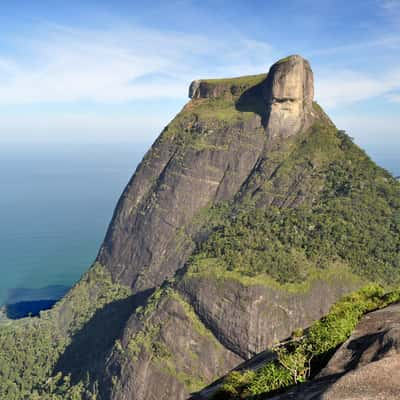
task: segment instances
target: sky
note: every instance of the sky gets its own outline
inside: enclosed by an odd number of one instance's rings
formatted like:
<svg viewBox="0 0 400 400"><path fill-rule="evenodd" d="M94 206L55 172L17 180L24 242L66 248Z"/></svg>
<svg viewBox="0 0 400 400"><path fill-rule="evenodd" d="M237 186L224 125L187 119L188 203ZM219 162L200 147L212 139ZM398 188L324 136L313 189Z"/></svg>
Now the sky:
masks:
<svg viewBox="0 0 400 400"><path fill-rule="evenodd" d="M131 142L145 145L151 143L162 129L187 101L188 86L193 79L236 76L266 72L275 61L290 54L300 54L309 60L315 75L316 99L326 110L340 129L345 129L358 143L374 152L384 149L396 157L400 150L400 0L287 0L283 2L276 0L171 0L167 1L89 0L2 0L0 10L0 141L18 141Z"/></svg>

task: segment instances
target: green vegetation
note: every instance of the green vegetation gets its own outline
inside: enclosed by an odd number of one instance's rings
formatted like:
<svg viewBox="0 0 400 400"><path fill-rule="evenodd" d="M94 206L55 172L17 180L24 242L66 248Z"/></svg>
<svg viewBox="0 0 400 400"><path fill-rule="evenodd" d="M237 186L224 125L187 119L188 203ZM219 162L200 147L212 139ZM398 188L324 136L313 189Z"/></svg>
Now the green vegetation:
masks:
<svg viewBox="0 0 400 400"><path fill-rule="evenodd" d="M204 79L200 80L209 84L214 84L218 85L219 84L228 85L245 86L250 87L255 86L259 84L265 80L268 74L264 74L260 74L244 76L231 78L209 79Z"/></svg>
<svg viewBox="0 0 400 400"><path fill-rule="evenodd" d="M59 326L63 328L67 333L71 335L78 331L94 314L98 310L109 304L118 300L125 299L131 295L131 291L129 288L113 283L109 271L101 265L97 263L92 266L88 271L66 296L48 313L44 313L41 317L45 319L48 317L53 318L57 315Z"/></svg>
<svg viewBox="0 0 400 400"><path fill-rule="evenodd" d="M178 292L174 290L170 290L168 294L170 298L176 301L180 304L184 311L185 315L189 320L191 324L197 333L201 336L206 337L216 345L218 344L217 340L211 332L211 331L206 328L204 324L203 324L194 310L191 304L186 301Z"/></svg>
<svg viewBox="0 0 400 400"><path fill-rule="evenodd" d="M400 281L400 254L399 250L400 218L400 185L390 174L375 165L366 154L355 146L347 135L335 129L315 126L308 136L281 162L272 179L267 180L259 194L248 199L245 194L242 202L215 205L211 213L218 215L209 228L210 234L207 240L200 244L190 262L189 272L204 272L210 270L233 272L244 277L269 277L281 285L304 282L318 271L325 271L334 265L343 265L361 277L387 285L398 285ZM303 201L296 207L281 207L277 205L292 195L294 200L304 192ZM257 202L257 198L271 196L272 205L260 207ZM294 189L293 182L299 174L298 185ZM308 187L311 180L315 183Z"/></svg>
<svg viewBox="0 0 400 400"><path fill-rule="evenodd" d="M289 344L278 345L274 348L276 355L276 359L267 363L256 371L247 370L243 371L234 371L227 376L214 398L227 400L250 399L256 399L258 395L281 390L289 386L306 381L310 374L316 374L313 370L319 368L320 364L318 360L335 349L348 338L363 315L368 312L385 307L392 303L400 301L400 290L386 294L383 288L375 285L371 285L345 298L334 305L326 316L312 325L305 334L301 332L296 332Z"/></svg>
<svg viewBox="0 0 400 400"><path fill-rule="evenodd" d="M174 144L188 148L193 148L197 150L209 149L216 150L228 150L229 144L234 138L229 135L222 140L215 135L222 132L224 128L243 121L247 121L255 116L256 111L251 109L239 111L234 100L221 98L207 98L188 103L163 131L161 141L172 140Z"/></svg>
<svg viewBox="0 0 400 400"><path fill-rule="evenodd" d="M97 310L101 309L106 305L130 295L130 290L112 283L110 275L104 267L96 264L87 272L81 280L62 301L57 304L53 310L42 312L40 318L29 318L16 321L9 325L0 327L0 397L9 400L34 399L50 399L55 400L62 399L75 400L86 398L90 400L95 398L95 385L89 384L89 380L71 383L70 377L59 374L54 374L54 368L60 356L71 342L71 338L93 317ZM87 351L87 348L81 350Z"/></svg>
<svg viewBox="0 0 400 400"><path fill-rule="evenodd" d="M43 320L34 318L17 321L10 326L0 329L0 391L1 397L8 400L37 399L60 400L96 399L95 395L88 390L89 386L82 382L72 385L69 377L61 374L53 375L53 368L57 361L59 356L66 346L68 342L60 333L53 321Z"/></svg>
<svg viewBox="0 0 400 400"><path fill-rule="evenodd" d="M285 57L277 61L276 64L279 64L289 61L292 56L288 56L286 57Z"/></svg>
<svg viewBox="0 0 400 400"><path fill-rule="evenodd" d="M171 140L178 145L197 150L211 149L212 150L228 150L229 144L233 139L232 134L223 138L215 136L216 132L220 135L224 129L241 122L250 120L257 114L262 115L265 111L265 107L262 96L258 95L247 95L244 99L240 96L250 89L254 90L266 78L266 74L258 75L227 79L219 79L203 80L212 90L212 86L226 85L229 96L220 95L222 96L197 99L186 104L181 111L170 123L164 130L161 137L161 141Z"/></svg>

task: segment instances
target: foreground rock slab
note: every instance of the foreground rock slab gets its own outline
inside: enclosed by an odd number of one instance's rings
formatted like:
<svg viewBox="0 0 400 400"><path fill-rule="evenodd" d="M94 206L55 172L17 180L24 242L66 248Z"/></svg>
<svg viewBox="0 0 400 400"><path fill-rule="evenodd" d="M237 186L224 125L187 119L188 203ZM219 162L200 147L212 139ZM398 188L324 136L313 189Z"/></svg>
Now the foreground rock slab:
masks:
<svg viewBox="0 0 400 400"><path fill-rule="evenodd" d="M363 318L349 339L338 350L327 365L314 381L297 387L284 394L274 397L273 400L287 400L291 399L306 400L396 400L400 398L400 304L395 304L384 309L370 313Z"/></svg>

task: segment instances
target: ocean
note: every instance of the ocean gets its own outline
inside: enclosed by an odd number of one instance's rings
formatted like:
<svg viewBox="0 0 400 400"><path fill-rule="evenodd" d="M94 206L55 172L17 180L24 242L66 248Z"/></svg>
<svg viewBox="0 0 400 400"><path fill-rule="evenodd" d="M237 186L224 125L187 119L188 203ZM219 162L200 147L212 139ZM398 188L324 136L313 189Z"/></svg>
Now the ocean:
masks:
<svg viewBox="0 0 400 400"><path fill-rule="evenodd" d="M147 146L140 146L130 143L75 144L67 143L0 143L0 305L9 302L24 301L57 296L79 279L81 275L93 262L103 239L117 201L121 193L142 157Z"/></svg>
<svg viewBox="0 0 400 400"><path fill-rule="evenodd" d="M60 296L79 279L82 274L93 262L103 239L117 201L122 191L143 155L148 145L138 146L131 143L82 144L60 143L47 144L39 143L2 143L0 150L0 304L22 301L39 300ZM379 164L389 170L396 176L400 176L400 165L398 152L372 147L366 149Z"/></svg>

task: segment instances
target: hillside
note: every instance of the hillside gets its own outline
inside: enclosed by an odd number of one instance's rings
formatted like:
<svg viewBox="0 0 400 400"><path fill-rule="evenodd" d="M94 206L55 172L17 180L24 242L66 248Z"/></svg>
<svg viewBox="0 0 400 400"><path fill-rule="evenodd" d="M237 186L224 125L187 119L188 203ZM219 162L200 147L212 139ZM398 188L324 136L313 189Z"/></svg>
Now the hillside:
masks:
<svg viewBox="0 0 400 400"><path fill-rule="evenodd" d="M42 313L40 318L22 320L0 329L0 394L8 399L35 398L69 399L94 398L119 400L184 399L256 354L289 337L294 330L307 327L327 313L332 305L344 295L374 281L388 290L400 284L400 184L387 172L378 166L342 131L337 129L313 98L313 75L309 63L299 56L290 56L273 65L268 74L228 79L194 81L189 89L190 100L164 130L146 155L122 194L95 263L76 285L52 310Z"/></svg>

